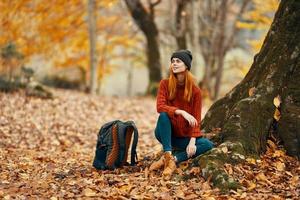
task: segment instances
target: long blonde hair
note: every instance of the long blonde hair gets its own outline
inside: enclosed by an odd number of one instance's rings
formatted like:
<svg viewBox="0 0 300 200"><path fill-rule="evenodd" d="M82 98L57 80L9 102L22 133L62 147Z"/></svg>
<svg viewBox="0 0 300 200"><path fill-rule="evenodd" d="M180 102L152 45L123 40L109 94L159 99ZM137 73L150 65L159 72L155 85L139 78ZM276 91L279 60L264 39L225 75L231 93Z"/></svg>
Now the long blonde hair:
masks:
<svg viewBox="0 0 300 200"><path fill-rule="evenodd" d="M184 73L185 77L185 83L184 96L184 100L188 102L190 102L192 95L193 85L195 85L195 79L191 72L188 70L187 69ZM168 85L169 93L169 100L173 100L175 98L176 94L177 79L175 75L171 69L170 67L170 73Z"/></svg>

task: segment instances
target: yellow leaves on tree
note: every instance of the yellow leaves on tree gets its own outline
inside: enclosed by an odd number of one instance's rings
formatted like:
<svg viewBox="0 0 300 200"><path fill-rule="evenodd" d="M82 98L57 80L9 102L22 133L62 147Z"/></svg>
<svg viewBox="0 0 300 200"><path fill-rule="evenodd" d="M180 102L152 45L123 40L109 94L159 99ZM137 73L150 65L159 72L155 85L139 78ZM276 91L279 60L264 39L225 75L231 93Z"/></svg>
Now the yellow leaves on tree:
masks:
<svg viewBox="0 0 300 200"><path fill-rule="evenodd" d="M243 17L245 21L238 21L236 25L238 27L243 29L256 30L262 31L261 37L259 39L255 40L249 40L249 44L250 44L254 52L258 52L261 47L267 31L269 28L272 22L274 14L277 9L279 4L279 0L269 0L263 1L257 0L253 0L253 9L245 13Z"/></svg>
<svg viewBox="0 0 300 200"><path fill-rule="evenodd" d="M37 54L44 55L45 58L52 61L57 66L78 66L87 71L89 68L89 39L87 23L87 1L73 0L69 1L61 0L46 1L32 0L15 1L5 0L0 2L0 46L4 46L11 41L16 45L18 51L22 53L27 60L33 55ZM104 1L97 1L97 49L99 73L99 77L103 76L102 73L107 73L104 67L109 68L110 63L107 58L113 59L111 57L119 46L126 48L135 46L137 41L135 36L133 36L131 28L126 20L132 20L124 18L121 13L125 11L120 8L119 1L102 0Z"/></svg>

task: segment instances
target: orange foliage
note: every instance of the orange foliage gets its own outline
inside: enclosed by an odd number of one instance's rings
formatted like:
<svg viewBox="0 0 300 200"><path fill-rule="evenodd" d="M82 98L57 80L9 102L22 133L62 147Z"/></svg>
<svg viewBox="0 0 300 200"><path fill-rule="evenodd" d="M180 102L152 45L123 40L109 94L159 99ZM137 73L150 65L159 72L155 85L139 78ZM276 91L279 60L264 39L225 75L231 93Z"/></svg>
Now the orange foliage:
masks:
<svg viewBox="0 0 300 200"><path fill-rule="evenodd" d="M89 39L87 23L87 2L80 0L72 0L68 1L62 0L43 1L37 0L26 0L18 1L4 0L0 2L0 47L5 45L9 42L14 42L27 61L35 54L39 54L52 61L55 66L79 66L87 71L89 68ZM127 24L128 23L122 14L114 12L119 2L115 0L102 0L97 2L97 8L98 12L97 21L97 47L99 74L103 73L104 67L110 64L108 58L112 59L112 55L118 46L129 47L134 47L137 41L135 37L131 37L132 32L130 28Z"/></svg>

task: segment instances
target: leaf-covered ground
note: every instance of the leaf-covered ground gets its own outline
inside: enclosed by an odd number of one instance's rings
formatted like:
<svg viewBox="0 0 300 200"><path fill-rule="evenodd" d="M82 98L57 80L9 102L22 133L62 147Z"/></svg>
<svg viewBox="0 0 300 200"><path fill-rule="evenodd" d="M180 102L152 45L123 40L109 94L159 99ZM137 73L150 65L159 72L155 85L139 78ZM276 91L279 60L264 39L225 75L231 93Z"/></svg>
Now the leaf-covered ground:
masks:
<svg viewBox="0 0 300 200"><path fill-rule="evenodd" d="M0 93L0 198L7 199L140 199L299 199L300 187L300 165L298 161L288 156L271 141L268 141L268 149L265 155L261 156L261 160L247 159L245 163L234 166L227 164L223 167L244 186L240 189L224 194L211 187L209 180L205 181L199 174L201 168L195 167L190 170L184 170L188 163L182 163L171 181L164 181L159 173L153 174L148 173L147 167L155 155L160 151L160 147L154 138L153 133L157 116L155 108L155 99L147 97L123 98L94 96L72 91L54 90L54 99L50 100L28 97L22 92L17 92L12 94ZM126 167L112 171L96 171L91 165L93 160L97 133L102 124L114 119L129 120L135 121L140 133L138 148L138 154L140 162L137 167ZM191 177L185 181L179 177Z"/></svg>

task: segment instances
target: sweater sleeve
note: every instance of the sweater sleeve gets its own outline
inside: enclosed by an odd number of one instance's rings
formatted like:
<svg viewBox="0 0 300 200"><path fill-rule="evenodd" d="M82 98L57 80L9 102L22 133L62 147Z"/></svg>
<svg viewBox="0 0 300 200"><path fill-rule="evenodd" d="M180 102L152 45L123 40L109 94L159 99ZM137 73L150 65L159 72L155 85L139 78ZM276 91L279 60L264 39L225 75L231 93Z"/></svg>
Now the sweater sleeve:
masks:
<svg viewBox="0 0 300 200"><path fill-rule="evenodd" d="M194 116L198 123L198 126L194 127L191 132L191 137L197 137L201 136L201 114L202 104L201 93L200 88L195 94L193 101L193 110L192 115Z"/></svg>
<svg viewBox="0 0 300 200"><path fill-rule="evenodd" d="M167 113L169 117L174 117L175 113L175 109L176 110L179 108L172 106L171 106L167 104L168 100L168 88L167 81L163 80L160 83L157 96L156 103L157 107L157 111L158 113L165 112Z"/></svg>

